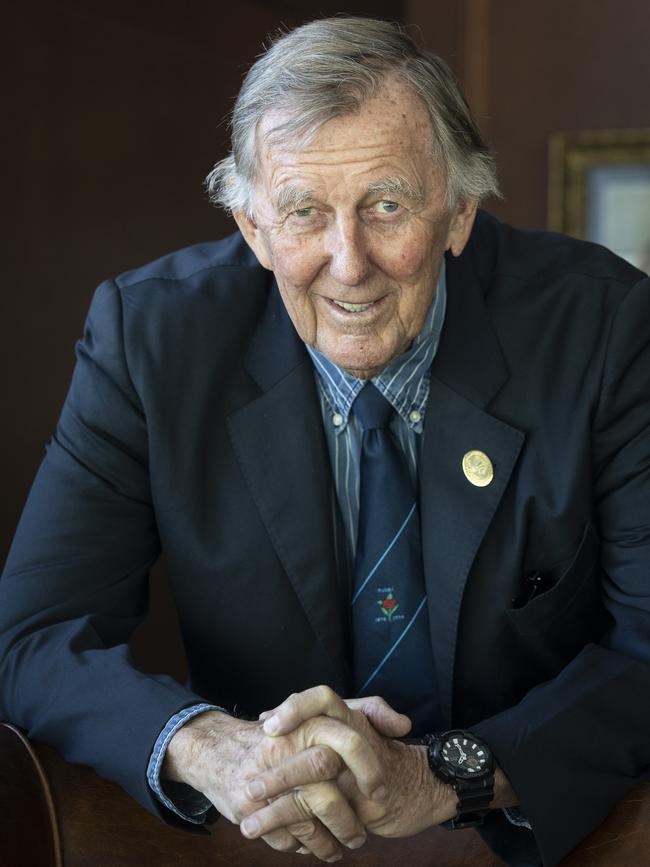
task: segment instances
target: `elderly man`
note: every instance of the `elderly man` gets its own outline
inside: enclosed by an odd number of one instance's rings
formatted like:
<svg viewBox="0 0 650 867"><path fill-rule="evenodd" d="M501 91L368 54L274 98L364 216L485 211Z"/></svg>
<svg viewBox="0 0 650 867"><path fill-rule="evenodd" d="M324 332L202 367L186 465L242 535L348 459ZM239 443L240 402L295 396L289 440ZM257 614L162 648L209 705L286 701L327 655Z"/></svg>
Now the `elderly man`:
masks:
<svg viewBox="0 0 650 867"><path fill-rule="evenodd" d="M99 287L91 308L70 392L24 513L0 588L2 712L37 738L54 744L70 760L91 764L171 822L201 823L213 808L278 849L311 852L330 862L372 834L406 837L434 824L475 825L511 865L555 864L645 775L650 761L650 515L650 285L643 275L601 248L539 233L520 233L476 211L480 199L497 191L492 159L444 62L416 47L398 27L377 21L343 18L310 23L280 38L247 74L233 114L233 153L208 177L212 197L233 213L242 234L177 253ZM146 573L163 548L169 566L191 673L189 685L135 671L126 652L127 638L146 611Z"/></svg>

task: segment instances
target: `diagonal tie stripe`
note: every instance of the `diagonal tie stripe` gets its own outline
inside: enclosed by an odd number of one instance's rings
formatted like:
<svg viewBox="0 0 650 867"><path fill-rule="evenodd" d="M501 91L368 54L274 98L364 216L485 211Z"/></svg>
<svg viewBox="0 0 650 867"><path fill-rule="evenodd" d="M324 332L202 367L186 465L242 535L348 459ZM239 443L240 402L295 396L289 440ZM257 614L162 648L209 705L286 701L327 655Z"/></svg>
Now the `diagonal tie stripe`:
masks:
<svg viewBox="0 0 650 867"><path fill-rule="evenodd" d="M362 583L355 594L352 600L353 606L368 583L396 543L402 534L416 510L416 504L414 503L409 512L406 518L397 532L383 553L379 558Z"/></svg>
<svg viewBox="0 0 650 867"><path fill-rule="evenodd" d="M418 615L426 603L427 599L426 594L408 624L378 665L363 685L358 691L358 695L361 695L387 662L406 635L415 621Z"/></svg>

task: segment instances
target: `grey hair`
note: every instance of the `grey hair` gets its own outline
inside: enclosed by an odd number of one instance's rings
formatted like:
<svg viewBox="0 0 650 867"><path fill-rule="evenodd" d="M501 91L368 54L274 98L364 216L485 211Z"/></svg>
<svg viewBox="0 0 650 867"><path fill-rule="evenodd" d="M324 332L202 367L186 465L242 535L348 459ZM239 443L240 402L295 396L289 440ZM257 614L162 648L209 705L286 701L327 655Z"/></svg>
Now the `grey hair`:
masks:
<svg viewBox="0 0 650 867"><path fill-rule="evenodd" d="M490 195L500 196L493 153L483 140L453 73L440 57L417 46L399 25L379 20L354 17L341 17L313 21L279 37L256 61L246 75L232 113L232 152L214 166L206 179L206 188L211 202L231 212L252 213L253 190L257 174L257 131L260 121L269 110L284 113L284 122L271 130L272 135L312 137L328 120L357 112L365 101L379 91L387 75L396 73L418 94L428 109L435 140L433 158L440 161L447 180L447 203L450 208L462 200L481 200Z"/></svg>

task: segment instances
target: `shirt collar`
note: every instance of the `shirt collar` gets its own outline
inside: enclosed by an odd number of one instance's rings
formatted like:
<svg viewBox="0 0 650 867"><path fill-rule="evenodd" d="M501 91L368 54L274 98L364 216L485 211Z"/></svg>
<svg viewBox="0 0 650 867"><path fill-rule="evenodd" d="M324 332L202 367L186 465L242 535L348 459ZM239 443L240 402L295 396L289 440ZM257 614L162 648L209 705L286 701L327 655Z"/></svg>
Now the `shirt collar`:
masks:
<svg viewBox="0 0 650 867"><path fill-rule="evenodd" d="M391 361L372 381L407 425L417 433L422 432L429 389L429 370L437 350L444 319L446 304L446 288L445 263L443 258L435 297L431 304L422 330L407 351ZM341 433L347 425L352 404L366 381L356 378L332 362L321 352L310 346L306 345L317 373L321 392L331 413L337 433Z"/></svg>

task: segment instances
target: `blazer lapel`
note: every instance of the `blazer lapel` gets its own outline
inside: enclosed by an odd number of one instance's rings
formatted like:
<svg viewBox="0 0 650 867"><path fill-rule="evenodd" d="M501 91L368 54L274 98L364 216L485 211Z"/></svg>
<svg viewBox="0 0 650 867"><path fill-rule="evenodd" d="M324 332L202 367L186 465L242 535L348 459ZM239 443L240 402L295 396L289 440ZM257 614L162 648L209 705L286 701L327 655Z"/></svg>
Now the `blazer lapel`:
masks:
<svg viewBox="0 0 650 867"><path fill-rule="evenodd" d="M524 440L524 434L487 413L484 408L509 377L477 278L468 263L468 256L447 263L448 300L444 328L438 353L433 365L423 441L420 472L422 543L429 604L430 627L443 717L449 725L452 713L453 679L458 625L464 588L472 564L506 487ZM462 470L463 455L472 450L479 450L488 456L494 466L494 478L488 486L478 487L468 481Z"/></svg>
<svg viewBox="0 0 650 867"><path fill-rule="evenodd" d="M315 633L333 664L335 687L344 693L347 687L347 671L345 657L345 597L337 573L334 533L335 501L327 447L311 362L285 310L278 291L274 285L265 314L256 332L247 361L247 369L262 391L259 397L230 415L228 423L231 440L248 486L278 557Z"/></svg>

